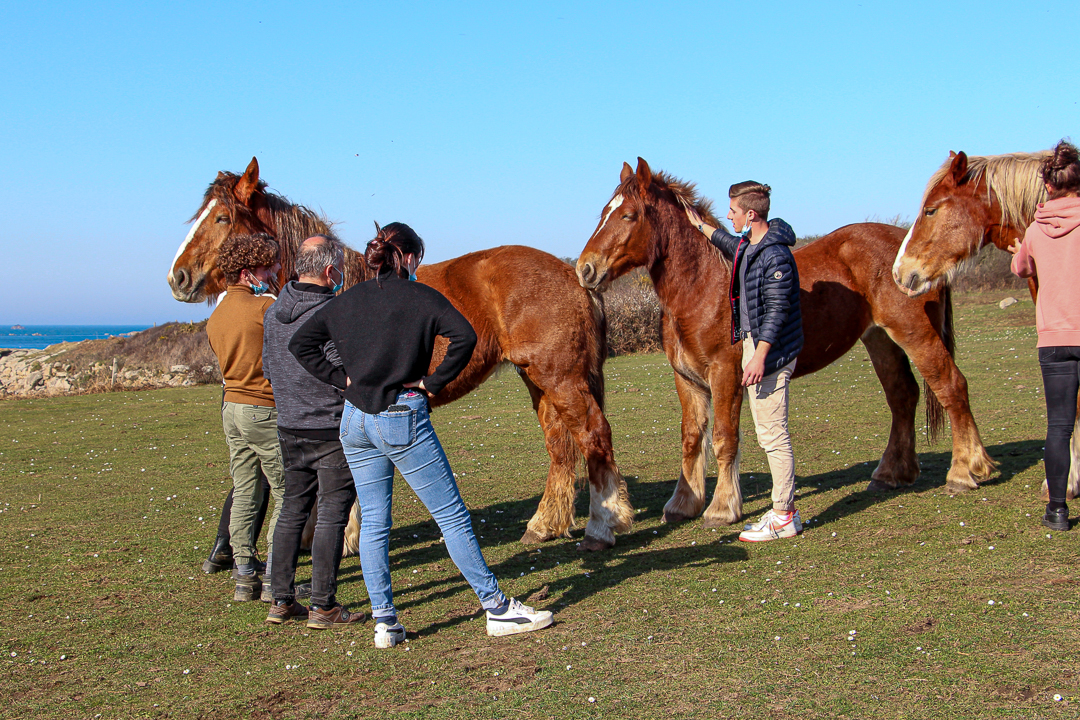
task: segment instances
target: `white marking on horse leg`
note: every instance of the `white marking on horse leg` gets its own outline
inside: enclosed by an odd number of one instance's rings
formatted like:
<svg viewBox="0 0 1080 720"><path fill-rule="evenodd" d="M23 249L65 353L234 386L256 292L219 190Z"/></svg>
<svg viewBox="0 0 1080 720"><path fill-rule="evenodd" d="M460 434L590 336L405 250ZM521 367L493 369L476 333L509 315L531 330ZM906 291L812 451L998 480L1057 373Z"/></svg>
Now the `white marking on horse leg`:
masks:
<svg viewBox="0 0 1080 720"><path fill-rule="evenodd" d="M602 230L603 230L614 211L620 207L624 200L624 196L620 193L614 197L607 207L607 212L601 225L594 234L594 236Z"/></svg>
<svg viewBox="0 0 1080 720"><path fill-rule="evenodd" d="M618 489L609 477L605 477L604 488L600 490L590 483L590 510L589 519L585 529L586 536L594 538L610 544L614 544L615 538L613 528L617 523L616 515L614 508L618 502Z"/></svg>
<svg viewBox="0 0 1080 720"><path fill-rule="evenodd" d="M904 255L907 247L913 235L915 225L914 222L909 229L904 239L896 257L892 268L894 277L898 277L899 266Z"/></svg>
<svg viewBox="0 0 1080 720"><path fill-rule="evenodd" d="M176 263L194 237L199 228L218 201L216 199L212 199L205 209L198 217L176 253L170 267L169 279L172 278Z"/></svg>

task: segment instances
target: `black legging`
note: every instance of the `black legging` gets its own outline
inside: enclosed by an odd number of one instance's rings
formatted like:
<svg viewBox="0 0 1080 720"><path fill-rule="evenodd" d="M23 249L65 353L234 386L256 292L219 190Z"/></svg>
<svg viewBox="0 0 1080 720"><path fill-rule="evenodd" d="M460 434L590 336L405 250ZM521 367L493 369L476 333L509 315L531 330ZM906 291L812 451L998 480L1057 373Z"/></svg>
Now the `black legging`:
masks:
<svg viewBox="0 0 1080 720"><path fill-rule="evenodd" d="M1047 409L1047 430L1044 461L1051 508L1065 507L1067 483L1070 469L1070 443L1076 419L1078 390L1080 390L1080 347L1073 346L1039 347L1039 358L1044 384L1044 392Z"/></svg>
<svg viewBox="0 0 1080 720"><path fill-rule="evenodd" d="M259 473L263 492L263 500L255 518L255 538L261 533L271 494L270 486L266 477L260 469ZM233 491L231 488L222 509L218 531L218 538L230 538L230 531L229 531L233 501Z"/></svg>

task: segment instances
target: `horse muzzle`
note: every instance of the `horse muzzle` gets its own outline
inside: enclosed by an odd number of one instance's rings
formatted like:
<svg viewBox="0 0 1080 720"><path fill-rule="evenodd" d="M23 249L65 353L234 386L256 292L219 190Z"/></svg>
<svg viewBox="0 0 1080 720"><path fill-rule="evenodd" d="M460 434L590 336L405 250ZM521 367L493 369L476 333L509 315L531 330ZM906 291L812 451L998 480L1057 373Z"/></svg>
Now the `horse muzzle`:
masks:
<svg viewBox="0 0 1080 720"><path fill-rule="evenodd" d="M608 275L608 268L601 269L593 261L585 261L579 260L576 270L580 285L587 290L599 290L604 283Z"/></svg>
<svg viewBox="0 0 1080 720"><path fill-rule="evenodd" d="M192 273L184 267L170 272L167 278L174 299L183 302L193 303L202 301L202 289L205 279L205 275L196 279Z"/></svg>

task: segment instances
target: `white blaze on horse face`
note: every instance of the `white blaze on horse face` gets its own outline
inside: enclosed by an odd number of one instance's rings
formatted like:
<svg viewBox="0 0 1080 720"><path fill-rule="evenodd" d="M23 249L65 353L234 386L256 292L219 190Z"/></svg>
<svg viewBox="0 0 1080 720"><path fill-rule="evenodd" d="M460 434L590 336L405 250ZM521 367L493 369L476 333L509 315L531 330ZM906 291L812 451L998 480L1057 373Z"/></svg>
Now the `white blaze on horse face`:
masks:
<svg viewBox="0 0 1080 720"><path fill-rule="evenodd" d="M621 193L614 197L607 207L607 212L600 226L594 234L594 236L603 230L611 216L621 205L625 199Z"/></svg>
<svg viewBox="0 0 1080 720"><path fill-rule="evenodd" d="M894 277L898 278L899 268L907 247L913 235L915 225L914 222L909 229L900 247L892 268Z"/></svg>
<svg viewBox="0 0 1080 720"><path fill-rule="evenodd" d="M212 199L205 209L198 217L179 248L170 267L170 278L175 270L176 263L184 252L202 224L218 201L216 199Z"/></svg>

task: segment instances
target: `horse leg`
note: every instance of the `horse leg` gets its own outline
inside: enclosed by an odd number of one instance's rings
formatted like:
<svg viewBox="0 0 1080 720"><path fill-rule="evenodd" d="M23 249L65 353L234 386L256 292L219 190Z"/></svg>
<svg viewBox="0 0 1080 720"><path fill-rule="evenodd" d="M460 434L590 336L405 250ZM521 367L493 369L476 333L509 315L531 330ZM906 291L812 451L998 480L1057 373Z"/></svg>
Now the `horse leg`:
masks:
<svg viewBox="0 0 1080 720"><path fill-rule="evenodd" d="M552 390L543 390L542 403L548 402L558 415L557 425L572 437L586 461L590 491L590 512L580 549L593 551L610 548L615 543L615 532L627 532L632 526L634 510L629 501L626 484L614 461L610 426L600 407L602 396L598 399L586 381L558 383ZM569 457L571 474L577 459L577 454ZM570 509L572 518L572 495L570 495ZM539 387L531 377L533 385Z"/></svg>
<svg viewBox="0 0 1080 720"><path fill-rule="evenodd" d="M682 408L682 464L679 478L673 495L664 507L663 522L677 522L693 518L700 514L705 504L705 485L706 459L704 438L707 426L709 397L707 389L691 382L676 371L675 384Z"/></svg>
<svg viewBox="0 0 1080 720"><path fill-rule="evenodd" d="M534 544L547 541L560 537L569 537L569 531L573 526L577 452L570 434L561 421L556 410L547 395L523 372L521 376L529 392L545 438L545 444L550 457L549 471L544 492L536 512L527 524L527 528L521 539L523 544Z"/></svg>
<svg viewBox="0 0 1080 720"><path fill-rule="evenodd" d="M885 451L872 475L870 489L892 489L912 483L918 478L920 470L915 448L914 423L919 393L919 388L903 350L895 343L881 327L871 326L861 337L883 388L892 417L889 440Z"/></svg>
<svg viewBox="0 0 1080 720"><path fill-rule="evenodd" d="M318 502L312 508L301 534L300 548L307 551L311 551L318 514Z"/></svg>
<svg viewBox="0 0 1080 720"><path fill-rule="evenodd" d="M964 492L976 488L979 482L987 480L995 470L997 464L986 452L970 408L967 381L935 332L933 341L906 348L912 360L922 375L929 389L949 414L953 443L951 465L947 475L946 488L948 492Z"/></svg>
<svg viewBox="0 0 1080 720"><path fill-rule="evenodd" d="M703 523L704 528L713 528L737 523L742 517L742 500L740 480L740 439L739 424L743 394L740 363L736 362L729 368L735 372L720 372L718 378L713 378L712 393L714 415L713 436L713 448L718 467L717 482L712 501L704 512Z"/></svg>
<svg viewBox="0 0 1080 720"><path fill-rule="evenodd" d="M344 531L343 557L358 555L359 551L361 517L359 503L355 502L352 507L350 514L349 519Z"/></svg>

